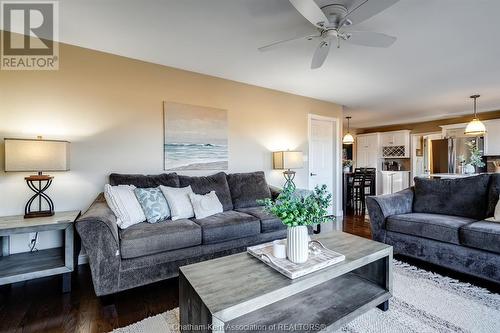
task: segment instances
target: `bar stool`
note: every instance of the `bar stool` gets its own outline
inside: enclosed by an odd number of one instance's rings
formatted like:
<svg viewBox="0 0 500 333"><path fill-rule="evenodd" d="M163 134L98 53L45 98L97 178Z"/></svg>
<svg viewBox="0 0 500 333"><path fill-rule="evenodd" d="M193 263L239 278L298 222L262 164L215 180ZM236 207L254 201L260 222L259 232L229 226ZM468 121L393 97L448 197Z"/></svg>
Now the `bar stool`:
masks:
<svg viewBox="0 0 500 333"><path fill-rule="evenodd" d="M364 181L365 176L363 172L358 172L354 174L353 178L351 198L353 210L355 215L359 212L363 211L364 207L364 194L365 184L364 186L365 180Z"/></svg>

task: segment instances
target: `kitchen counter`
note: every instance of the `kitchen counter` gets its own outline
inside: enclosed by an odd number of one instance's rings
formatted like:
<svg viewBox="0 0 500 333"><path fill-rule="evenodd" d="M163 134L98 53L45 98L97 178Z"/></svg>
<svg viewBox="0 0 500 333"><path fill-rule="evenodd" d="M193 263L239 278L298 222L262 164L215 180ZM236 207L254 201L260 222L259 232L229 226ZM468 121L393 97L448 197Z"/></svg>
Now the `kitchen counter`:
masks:
<svg viewBox="0 0 500 333"><path fill-rule="evenodd" d="M447 173L434 173L436 174L431 174L419 176L420 177L428 178L432 177L439 178L446 178L450 179L459 178L463 178L475 176L480 175L478 174L465 174Z"/></svg>
<svg viewBox="0 0 500 333"><path fill-rule="evenodd" d="M383 173L381 174L386 174L401 173L410 173L410 171L403 170L395 171L384 170L379 172Z"/></svg>

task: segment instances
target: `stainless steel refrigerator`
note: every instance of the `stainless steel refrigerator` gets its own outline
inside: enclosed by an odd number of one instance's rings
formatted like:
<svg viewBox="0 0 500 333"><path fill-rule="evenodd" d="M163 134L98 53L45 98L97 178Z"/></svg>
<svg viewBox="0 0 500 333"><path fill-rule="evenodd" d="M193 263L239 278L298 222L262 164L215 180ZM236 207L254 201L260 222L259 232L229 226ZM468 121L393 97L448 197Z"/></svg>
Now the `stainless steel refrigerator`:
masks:
<svg viewBox="0 0 500 333"><path fill-rule="evenodd" d="M430 173L434 174L441 173L446 173L459 174L463 172L460 162L462 158L466 161L470 161L471 153L467 143L472 142L477 143L480 151L484 151L484 137L458 137L456 138L452 138L435 140L431 140L430 169Z"/></svg>

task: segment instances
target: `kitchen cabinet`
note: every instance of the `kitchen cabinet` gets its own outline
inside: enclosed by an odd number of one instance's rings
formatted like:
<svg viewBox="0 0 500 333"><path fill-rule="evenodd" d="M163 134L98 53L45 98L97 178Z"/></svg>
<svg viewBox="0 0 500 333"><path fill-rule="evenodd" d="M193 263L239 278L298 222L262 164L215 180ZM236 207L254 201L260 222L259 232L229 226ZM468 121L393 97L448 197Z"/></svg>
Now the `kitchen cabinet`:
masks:
<svg viewBox="0 0 500 333"><path fill-rule="evenodd" d="M403 130L401 131L385 132L380 134L380 144L383 157L402 158L410 158L410 130Z"/></svg>
<svg viewBox="0 0 500 333"><path fill-rule="evenodd" d="M356 163L356 167L365 167L378 168L379 150L379 133L374 134L358 135L356 139L357 150Z"/></svg>
<svg viewBox="0 0 500 333"><path fill-rule="evenodd" d="M382 191L381 189L382 194L392 194L400 191L405 189L409 187L409 171L381 171L382 177L381 176L382 181Z"/></svg>
<svg viewBox="0 0 500 333"><path fill-rule="evenodd" d="M500 119L484 121L485 126L487 131L484 137L484 155L489 156L500 156Z"/></svg>

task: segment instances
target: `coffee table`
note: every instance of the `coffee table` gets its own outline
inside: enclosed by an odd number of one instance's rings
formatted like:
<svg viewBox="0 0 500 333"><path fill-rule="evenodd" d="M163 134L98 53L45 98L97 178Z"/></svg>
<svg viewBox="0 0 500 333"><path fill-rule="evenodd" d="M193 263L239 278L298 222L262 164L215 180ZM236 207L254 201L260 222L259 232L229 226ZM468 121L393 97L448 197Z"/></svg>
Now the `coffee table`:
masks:
<svg viewBox="0 0 500 333"><path fill-rule="evenodd" d="M353 319L376 306L385 311L392 292L392 265L393 251L391 246L341 232L333 232L323 236L312 237L319 240L328 248L345 255L345 261L297 279L291 280L247 253L238 254L181 267L179 277L180 327L182 332L247 332L270 331L281 332L294 330L300 332L332 331L341 327Z"/></svg>

